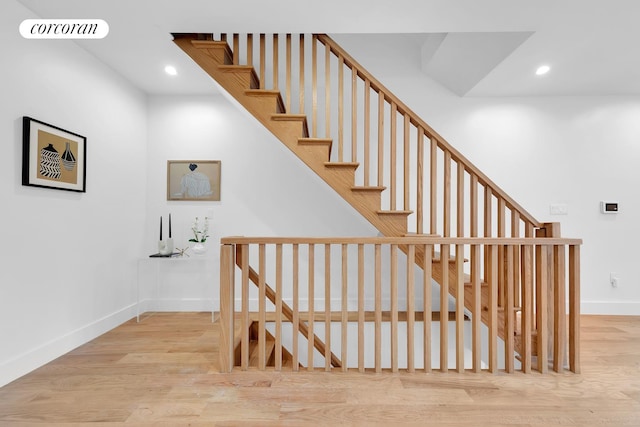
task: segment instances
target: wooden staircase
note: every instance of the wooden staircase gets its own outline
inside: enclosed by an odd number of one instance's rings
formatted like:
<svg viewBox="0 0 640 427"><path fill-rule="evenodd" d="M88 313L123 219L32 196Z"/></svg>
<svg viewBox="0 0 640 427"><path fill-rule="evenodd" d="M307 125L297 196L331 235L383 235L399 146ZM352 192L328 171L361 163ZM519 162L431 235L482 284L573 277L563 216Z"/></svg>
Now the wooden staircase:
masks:
<svg viewBox="0 0 640 427"><path fill-rule="evenodd" d="M253 67L241 65L233 65L233 55L227 42L195 40L194 36L175 35L174 42L180 47L231 95L281 141L384 235L389 236L401 236L407 234L407 216L413 212L405 210L382 210L380 196L385 187L375 186L355 186L355 172L360 164L356 162L329 162L333 140L326 138L311 138L309 132L306 114L291 114L286 112L280 91L260 89L260 83Z"/></svg>
<svg viewBox="0 0 640 427"><path fill-rule="evenodd" d="M273 89L266 86L264 35L260 35L261 51L257 73L252 55L253 37L247 36L247 64L241 66L238 36L234 35L231 47L224 35L218 42L210 35L192 34L174 34L174 42L236 100L387 238L409 236L408 217L415 213L410 207L411 203L417 204L417 224L413 235L434 235L452 236L451 227L455 226L458 237L464 237L465 203L469 204L468 234L472 237L479 236L479 225L484 225L484 237L518 237L524 232L525 237L533 237L537 230L556 230L555 235L549 232L543 237L560 237L557 229L538 222L394 96L326 35L313 35L313 43L322 42L326 48L326 64L330 64L329 54L335 54L342 65L348 65L354 80L362 79L364 87L377 94L379 107L388 104L391 111L390 174L390 185L383 185L381 176L373 183L368 178L370 165L365 163L365 182L357 182L356 175L361 166L354 153L349 162L342 146L343 130L339 135L339 155L334 154L335 142L333 137L316 135L317 119L312 119L314 132L310 132L309 114L316 114L316 78L314 73L313 112L291 112L291 76L287 76L286 102L278 85L278 77L274 77ZM497 320L499 336L504 339L507 346L520 354L528 370L537 347L535 321L529 316L518 317L520 331L504 318L508 312L515 319L522 303L532 304L533 295L531 289L521 295L514 295L508 287L524 286L525 278L519 278L518 265L514 265L515 271L502 271L500 279L504 302L493 320L488 317L489 296L486 283L481 279L477 262L471 268L471 274L467 276L451 258L443 263L439 253L428 254L416 246L415 263L422 267L427 259L431 259L431 276L437 283L444 284L441 296L443 305L451 294L472 314L479 314L485 324ZM397 146L404 144L405 168L410 161L409 136L418 138L417 156L422 156L431 151L430 190L424 190L419 182L416 197L409 198L409 170L399 174L394 167L403 160L396 158ZM395 117L401 113L405 139L396 144L396 135L399 131ZM277 36L273 36L273 73L277 76ZM445 185L443 191L435 188L437 163L444 176L438 179ZM380 113L378 119L378 139L383 139L384 114ZM378 175L382 176L383 147L378 145ZM429 178L418 161L417 177L420 182ZM438 221L436 204L442 199L442 218ZM429 201L430 218L426 221L423 207ZM382 193L391 193L389 203L382 200ZM367 117L370 101L369 94L365 93ZM396 174L404 183L404 189L396 184ZM465 195L465 182L469 183L471 195ZM478 205L483 203L484 210L478 219ZM424 233L425 222L430 223L430 233ZM444 160L438 160L437 151L441 149ZM357 89L353 89L353 104L355 104ZM456 208L451 208L452 198L456 198ZM289 56L290 39L287 35L287 51ZM451 188L452 174L457 187ZM457 208L455 223L451 218ZM511 233L505 228L510 221ZM304 50L301 37L301 57ZM522 259L529 260L523 252ZM395 202L400 198L401 207ZM288 55L287 66L291 67ZM465 285L460 286L460 277ZM475 296L479 291L481 298Z"/></svg>

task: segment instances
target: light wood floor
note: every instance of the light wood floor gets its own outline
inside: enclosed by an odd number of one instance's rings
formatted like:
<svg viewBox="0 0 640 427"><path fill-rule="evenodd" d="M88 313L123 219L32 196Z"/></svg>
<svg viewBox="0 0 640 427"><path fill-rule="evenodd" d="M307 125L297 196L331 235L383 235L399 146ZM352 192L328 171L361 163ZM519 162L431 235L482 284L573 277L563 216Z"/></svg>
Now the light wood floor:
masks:
<svg viewBox="0 0 640 427"><path fill-rule="evenodd" d="M133 320L0 389L0 425L79 425L92 423L178 426L183 425L207 426L248 425L273 426L340 425L393 426L397 425L470 426L545 426L640 426L640 317L582 316L582 374L481 374L434 373L430 374L314 373L238 372L220 375L217 371L217 326L206 313L162 313L145 318L139 325Z"/></svg>

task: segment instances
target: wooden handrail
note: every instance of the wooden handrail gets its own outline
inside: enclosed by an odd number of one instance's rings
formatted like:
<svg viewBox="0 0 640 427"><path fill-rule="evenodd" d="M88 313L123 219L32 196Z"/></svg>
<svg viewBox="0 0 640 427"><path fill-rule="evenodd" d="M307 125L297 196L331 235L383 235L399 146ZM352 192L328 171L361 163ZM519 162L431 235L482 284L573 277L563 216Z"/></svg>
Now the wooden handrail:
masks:
<svg viewBox="0 0 640 427"><path fill-rule="evenodd" d="M428 236L384 237L256 237L233 236L220 238L221 244L337 244L391 244L406 245L443 244L454 245L458 244L467 245L507 245L511 246L522 245L582 245L582 239L572 238L533 238L525 237L517 238L503 237L497 238L475 237L450 237Z"/></svg>

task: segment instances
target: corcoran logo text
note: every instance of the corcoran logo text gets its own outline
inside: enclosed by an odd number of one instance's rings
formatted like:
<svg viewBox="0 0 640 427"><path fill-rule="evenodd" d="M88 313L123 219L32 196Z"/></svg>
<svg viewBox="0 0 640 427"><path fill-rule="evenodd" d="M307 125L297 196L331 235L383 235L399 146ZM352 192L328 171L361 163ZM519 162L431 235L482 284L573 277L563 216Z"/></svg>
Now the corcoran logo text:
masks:
<svg viewBox="0 0 640 427"><path fill-rule="evenodd" d="M33 39L101 39L107 36L109 30L109 26L104 20L98 19L27 19L21 23L19 29L20 33L24 38Z"/></svg>

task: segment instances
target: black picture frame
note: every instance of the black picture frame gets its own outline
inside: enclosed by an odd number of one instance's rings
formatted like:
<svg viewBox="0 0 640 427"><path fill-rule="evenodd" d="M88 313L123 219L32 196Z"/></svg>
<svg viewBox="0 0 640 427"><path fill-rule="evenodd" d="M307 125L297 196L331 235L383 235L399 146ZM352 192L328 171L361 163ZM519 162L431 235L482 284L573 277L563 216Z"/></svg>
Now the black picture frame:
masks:
<svg viewBox="0 0 640 427"><path fill-rule="evenodd" d="M24 115L23 120L22 185L76 192L86 192L86 137L30 117Z"/></svg>

